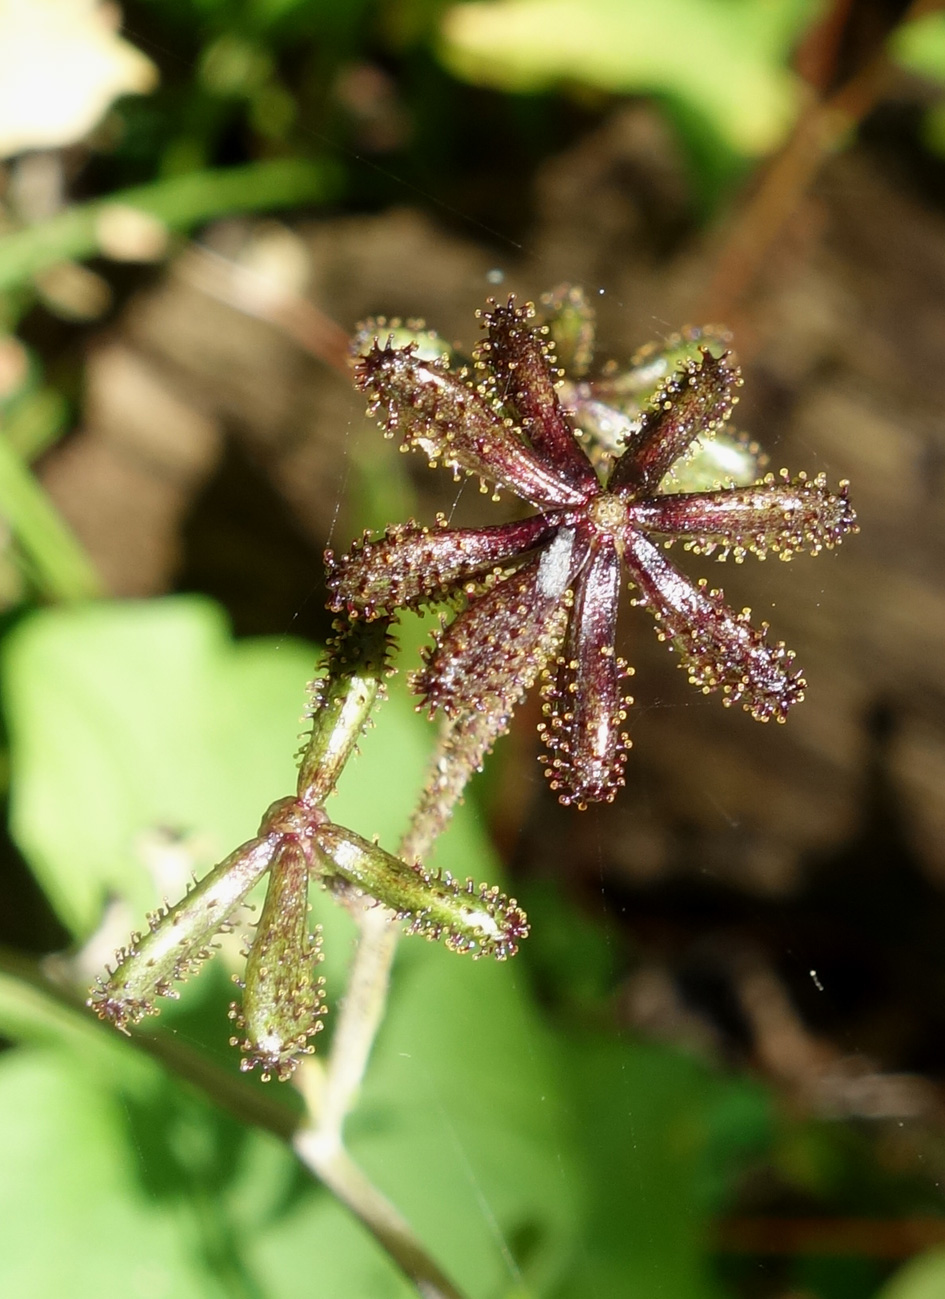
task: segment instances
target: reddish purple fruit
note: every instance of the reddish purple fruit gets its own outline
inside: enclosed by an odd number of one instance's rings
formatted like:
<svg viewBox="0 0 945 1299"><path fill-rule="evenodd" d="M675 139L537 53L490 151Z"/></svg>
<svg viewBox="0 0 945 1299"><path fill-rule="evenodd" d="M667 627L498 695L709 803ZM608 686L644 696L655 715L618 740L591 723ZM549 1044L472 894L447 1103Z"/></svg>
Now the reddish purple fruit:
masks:
<svg viewBox="0 0 945 1299"><path fill-rule="evenodd" d="M367 619L465 596L465 606L445 628L413 685L431 707L453 717L489 713L502 729L527 689L542 676L547 776L564 804L612 800L621 785L629 742L624 727L629 700L621 685L629 670L614 650L621 569L630 580L636 600L655 616L658 634L677 651L692 683L743 707L759 720L784 720L806 685L790 651L726 605L720 592L691 581L668 560L665 543L680 540L697 552L789 554L832 547L857 526L844 483L830 493L823 477L769 475L755 485L686 493L672 491L672 472L698 439L716 433L730 416L742 378L731 356L702 348L670 374L626 435L602 476L585 451L575 417L558 400L561 379L547 329L533 324L534 308L509 300L482 313L487 336L476 352L475 374L453 371L446 360L422 360L412 342L400 348L377 341L355 361L355 375L383 429L457 471L465 470L530 502L539 512L522 521L481 529L451 529L442 518L432 530L412 522L359 542L340 558L327 555L334 610Z"/></svg>

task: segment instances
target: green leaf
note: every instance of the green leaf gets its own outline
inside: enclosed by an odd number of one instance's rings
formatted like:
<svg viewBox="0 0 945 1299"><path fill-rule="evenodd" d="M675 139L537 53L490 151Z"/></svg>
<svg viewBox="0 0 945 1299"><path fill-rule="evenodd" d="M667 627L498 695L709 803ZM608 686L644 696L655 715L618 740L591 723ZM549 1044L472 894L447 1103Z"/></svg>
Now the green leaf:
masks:
<svg viewBox="0 0 945 1299"><path fill-rule="evenodd" d="M757 155L772 149L786 133L797 107L797 82L787 68L787 54L816 7L807 0L729 0L723 4L692 0L521 0L493 0L453 6L446 14L442 29L441 58L455 74L476 83L511 91L532 92L568 82L583 83L611 93L650 93L672 97L690 111L695 111L728 145L744 155Z"/></svg>
<svg viewBox="0 0 945 1299"><path fill-rule="evenodd" d="M881 1291L877 1299L940 1299L945 1292L945 1249L939 1248L914 1258L901 1268Z"/></svg>
<svg viewBox="0 0 945 1299"><path fill-rule="evenodd" d="M208 601L186 598L149 603L105 604L40 612L27 619L7 639L0 658L0 680L11 745L11 828L15 838L61 918L78 937L88 936L99 924L106 899L113 894L128 901L135 924L169 891L179 895L186 878L171 886L156 879L146 865L145 838L163 829L190 837L197 847L198 873L254 834L268 803L294 788L294 755L315 651L292 641L231 643L222 613Z"/></svg>
<svg viewBox="0 0 945 1299"><path fill-rule="evenodd" d="M945 81L945 16L940 13L929 13L897 28L891 39L890 50L897 62L910 71L940 81Z"/></svg>
<svg viewBox="0 0 945 1299"><path fill-rule="evenodd" d="M439 1257L461 1288L476 1298L502 1294L523 1280L529 1293L544 1294L570 1261L584 1182L576 1173L571 1135L556 1080L557 1048L529 1003L515 963L472 962L438 947L404 941L396 975L397 989L365 1086L361 1104L349 1124L353 1153L434 1249L441 1242Z"/></svg>
<svg viewBox="0 0 945 1299"><path fill-rule="evenodd" d="M711 1277L704 1250L704 1209L698 1195L711 1135L713 1108L726 1089L701 1063L664 1048L597 1038L575 1038L569 1060L571 1114L581 1118L582 1146L591 1189L575 1271L555 1294L555 1299L582 1299L586 1295L633 1295L633 1299L714 1299L720 1293Z"/></svg>
<svg viewBox="0 0 945 1299"><path fill-rule="evenodd" d="M130 1296L163 1295L184 1299L222 1295L204 1270L192 1267L186 1222L173 1200L153 1201L141 1183L118 1095L78 1055L52 1050L20 1050L0 1057L0 1125L8 1175L0 1180L0 1216L3 1222L4 1247L0 1256L0 1282L5 1293L29 1296L68 1294L75 1299L121 1293Z"/></svg>
<svg viewBox="0 0 945 1299"><path fill-rule="evenodd" d="M293 1155L271 1137L239 1125L166 1077L159 1067L128 1049L112 1054L107 1071L95 1051L27 1048L0 1056L0 1138L17 1174L0 1179L4 1247L0 1255L0 1290L26 1296L68 1294L75 1299L95 1299L118 1294L136 1299L289 1299L299 1293L300 1277L318 1276L318 1294L405 1299L413 1292L366 1233L320 1186L301 1181Z"/></svg>

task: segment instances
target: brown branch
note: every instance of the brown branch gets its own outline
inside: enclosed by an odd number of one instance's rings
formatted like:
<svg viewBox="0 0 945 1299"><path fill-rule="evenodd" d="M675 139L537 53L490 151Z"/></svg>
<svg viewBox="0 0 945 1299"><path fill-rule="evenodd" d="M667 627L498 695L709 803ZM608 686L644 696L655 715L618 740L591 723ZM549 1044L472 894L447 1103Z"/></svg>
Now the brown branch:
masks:
<svg viewBox="0 0 945 1299"><path fill-rule="evenodd" d="M786 227L824 164L879 100L894 70L884 40L865 58L855 72L839 86L821 96L812 88L785 144L768 165L747 201L729 225L710 280L693 318L724 321L735 330L738 315ZM810 40L804 45L804 70L818 87L831 84L830 65L839 57L840 35L828 21L820 27L821 46L815 59ZM914 0L902 22L941 7L941 0ZM839 0L835 19L842 22L847 0Z"/></svg>
<svg viewBox="0 0 945 1299"><path fill-rule="evenodd" d="M195 246L189 249L176 265L177 274L206 295L256 319L266 321L280 330L303 350L350 379L350 337L343 328L308 300L257 271L224 257L208 248Z"/></svg>

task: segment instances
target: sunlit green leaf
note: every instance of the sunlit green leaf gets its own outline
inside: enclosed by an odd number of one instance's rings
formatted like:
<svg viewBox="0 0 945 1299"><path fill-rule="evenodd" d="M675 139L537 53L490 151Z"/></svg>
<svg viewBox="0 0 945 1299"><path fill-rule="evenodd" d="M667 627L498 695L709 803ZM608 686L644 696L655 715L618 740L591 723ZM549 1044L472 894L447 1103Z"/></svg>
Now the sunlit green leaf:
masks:
<svg viewBox="0 0 945 1299"><path fill-rule="evenodd" d="M929 13L899 27L891 39L891 52L899 63L911 71L945 82L945 15L938 13Z"/></svg>
<svg viewBox="0 0 945 1299"><path fill-rule="evenodd" d="M889 1282L882 1290L877 1299L940 1299L945 1292L945 1249L940 1248L919 1256L906 1264Z"/></svg>
<svg viewBox="0 0 945 1299"><path fill-rule="evenodd" d="M19 626L3 647L0 681L11 740L11 825L16 839L63 921L79 936L87 936L99 923L105 901L112 895L126 899L137 922L168 892L180 893L188 879L161 879L148 869L150 838L162 832L189 840L198 872L253 835L269 802L293 789L295 752L314 652L296 642L232 644L221 612L207 601L181 599L150 603L92 606L39 612Z"/></svg>
<svg viewBox="0 0 945 1299"><path fill-rule="evenodd" d="M131 1110L124 1107L117 1090L101 1086L102 1080L80 1055L46 1049L13 1051L0 1058L0 1122L7 1169L17 1173L0 1179L0 1209L4 1242L0 1260L0 1287L7 1293L28 1296L67 1294L83 1299L119 1292L130 1297L163 1296L186 1299L223 1295L196 1257L185 1214L185 1198L152 1197L145 1182L144 1151L135 1151L131 1135ZM129 1106L140 1103L134 1070L123 1072Z"/></svg>
<svg viewBox="0 0 945 1299"><path fill-rule="evenodd" d="M797 106L797 86L786 65L790 47L817 7L805 0L730 0L722 5L699 0L609 0L484 0L455 6L445 15L441 56L453 72L476 83L514 91L536 91L564 83L583 83L614 93L669 94L700 114L729 145L747 156L766 152L782 138Z"/></svg>

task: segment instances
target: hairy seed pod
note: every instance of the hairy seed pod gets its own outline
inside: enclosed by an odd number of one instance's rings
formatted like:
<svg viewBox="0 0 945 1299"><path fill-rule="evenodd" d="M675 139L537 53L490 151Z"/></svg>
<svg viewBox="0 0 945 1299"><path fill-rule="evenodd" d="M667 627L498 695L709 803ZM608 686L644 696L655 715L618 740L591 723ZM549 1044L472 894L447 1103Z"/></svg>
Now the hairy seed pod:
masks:
<svg viewBox="0 0 945 1299"><path fill-rule="evenodd" d="M159 996L177 998L173 983L187 978L210 954L212 939L225 925L267 869L281 839L277 833L267 833L239 847L189 891L174 907L150 914L148 934L133 934L127 947L117 953L117 964L91 991L87 1004L103 1019L125 1032L147 1015L159 1013L153 999Z"/></svg>
<svg viewBox="0 0 945 1299"><path fill-rule="evenodd" d="M503 960L516 954L519 942L528 935L527 917L516 901L505 896L496 888L455 879L447 873L428 873L419 865L411 866L339 825L326 825L319 831L318 842L326 884L331 887L334 877L361 890L395 912L399 920L408 920L408 931L434 940L443 939L451 950L479 957L487 955Z"/></svg>
<svg viewBox="0 0 945 1299"><path fill-rule="evenodd" d="M288 841L278 850L272 862L266 898L247 959L242 1006L232 1006L231 1015L245 1035L230 1040L245 1053L240 1067L245 1071L260 1067L264 1082L275 1076L282 1082L291 1076L300 1058L314 1049L309 1040L322 1028L324 979L313 974L322 957L320 933L311 934L308 927L310 858L302 843Z"/></svg>

